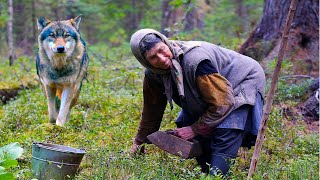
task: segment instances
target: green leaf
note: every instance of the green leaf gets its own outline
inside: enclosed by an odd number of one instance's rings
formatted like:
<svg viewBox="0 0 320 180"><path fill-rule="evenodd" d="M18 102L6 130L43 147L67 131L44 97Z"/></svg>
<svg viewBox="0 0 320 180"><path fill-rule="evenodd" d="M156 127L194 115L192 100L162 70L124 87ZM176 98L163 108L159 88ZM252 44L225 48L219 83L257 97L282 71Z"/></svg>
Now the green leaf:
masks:
<svg viewBox="0 0 320 180"><path fill-rule="evenodd" d="M4 167L0 166L0 175L3 174L8 173L6 172Z"/></svg>
<svg viewBox="0 0 320 180"><path fill-rule="evenodd" d="M0 148L0 161L7 160L9 159L14 160L18 158L22 155L23 151L23 148L21 148L18 142L14 142L14 143L9 144Z"/></svg>
<svg viewBox="0 0 320 180"><path fill-rule="evenodd" d="M3 174L0 174L0 180L15 180L15 179L12 173L7 173Z"/></svg>
<svg viewBox="0 0 320 180"><path fill-rule="evenodd" d="M1 166L7 169L8 168L12 167L16 167L18 165L18 161L17 160L13 160L9 159L7 160L6 160L2 163L0 163Z"/></svg>

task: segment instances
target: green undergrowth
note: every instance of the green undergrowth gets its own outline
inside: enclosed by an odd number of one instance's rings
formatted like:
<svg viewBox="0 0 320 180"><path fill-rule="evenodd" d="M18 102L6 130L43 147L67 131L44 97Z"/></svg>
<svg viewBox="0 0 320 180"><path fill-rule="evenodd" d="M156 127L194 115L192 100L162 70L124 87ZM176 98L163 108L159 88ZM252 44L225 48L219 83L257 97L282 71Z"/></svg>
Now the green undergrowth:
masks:
<svg viewBox="0 0 320 180"><path fill-rule="evenodd" d="M0 58L0 89L10 89L28 87L32 87L38 85L38 80L36 72L35 64L35 59L31 58L32 57L21 56L15 60L15 62L13 66L9 66L9 60L5 60Z"/></svg>
<svg viewBox="0 0 320 180"><path fill-rule="evenodd" d="M147 155L130 158L129 154L133 139L136 132L141 114L142 102L142 86L143 68L134 60L127 45L106 50L101 46L92 47L89 51L90 60L88 80L84 81L78 104L72 109L70 119L62 128L49 123L46 100L39 85L32 89L22 90L17 98L5 105L0 105L0 147L13 142L17 142L25 149L17 167L8 169L19 179L31 179L31 159L33 142L42 142L59 144L84 149L87 153L82 161L79 171L74 179L216 179L224 179L219 176L207 176L201 172L194 159L185 160L165 153L153 145L146 145ZM274 107L269 118L265 141L262 149L257 171L253 179L319 179L319 169L318 134L307 131L302 119L297 118L293 126L283 115L281 109ZM246 179L253 150L241 149L229 173L229 179ZM178 105L172 110L166 109L164 119L161 126L162 130L174 128L174 120L179 110ZM36 74L34 61L29 61L30 73ZM0 72L5 71L1 65Z"/></svg>
<svg viewBox="0 0 320 180"><path fill-rule="evenodd" d="M277 89L274 96L274 104L279 105L285 107L293 107L306 100L311 93L309 89L308 89L312 84L314 82L314 78L313 77L305 76L306 77L301 76L301 77L293 75L292 72L293 63L286 59L282 62L281 67L280 76L277 83ZM271 80L272 75L273 75L276 64L276 59L273 59L275 60L269 62L266 68L265 72L269 77L270 75L270 79L267 79L267 84L266 88L268 92L268 90L270 86Z"/></svg>

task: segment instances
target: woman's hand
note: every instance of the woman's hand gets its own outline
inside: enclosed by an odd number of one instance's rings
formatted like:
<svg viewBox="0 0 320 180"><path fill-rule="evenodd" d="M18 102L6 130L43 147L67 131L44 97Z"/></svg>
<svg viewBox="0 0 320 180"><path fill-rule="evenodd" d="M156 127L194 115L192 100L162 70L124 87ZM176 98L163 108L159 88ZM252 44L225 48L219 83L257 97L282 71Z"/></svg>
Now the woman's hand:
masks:
<svg viewBox="0 0 320 180"><path fill-rule="evenodd" d="M177 128L174 130L176 131L174 135L175 135L184 139L187 140L194 138L196 135L193 131L191 127L189 126L185 126L187 127Z"/></svg>
<svg viewBox="0 0 320 180"><path fill-rule="evenodd" d="M136 144L135 140L131 148L130 155L131 157L135 155L138 155L145 154L145 146L143 144L141 145L137 143Z"/></svg>

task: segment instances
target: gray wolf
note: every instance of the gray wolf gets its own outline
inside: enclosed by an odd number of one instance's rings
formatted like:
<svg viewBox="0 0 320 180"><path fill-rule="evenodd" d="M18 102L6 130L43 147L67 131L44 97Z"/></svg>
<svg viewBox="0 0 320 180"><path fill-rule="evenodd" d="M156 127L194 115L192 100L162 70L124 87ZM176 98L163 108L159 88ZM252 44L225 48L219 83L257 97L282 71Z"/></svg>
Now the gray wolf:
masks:
<svg viewBox="0 0 320 180"><path fill-rule="evenodd" d="M87 70L89 59L86 50L86 45L80 35L79 28L81 17L79 16L75 18L61 21L51 21L43 17L40 17L37 22L38 28L40 31L38 38L38 42L39 48L36 61L37 74L38 74L42 87L42 89L47 99L49 118L50 122L62 126L69 118L71 109L76 103L80 93L83 79L85 79L87 75Z"/></svg>

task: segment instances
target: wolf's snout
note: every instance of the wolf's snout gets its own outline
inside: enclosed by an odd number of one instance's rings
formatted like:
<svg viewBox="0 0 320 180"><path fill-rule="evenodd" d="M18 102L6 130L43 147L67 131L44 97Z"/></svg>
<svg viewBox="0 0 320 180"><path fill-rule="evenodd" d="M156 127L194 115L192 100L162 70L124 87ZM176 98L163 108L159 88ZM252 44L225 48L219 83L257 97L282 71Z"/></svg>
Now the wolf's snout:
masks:
<svg viewBox="0 0 320 180"><path fill-rule="evenodd" d="M63 46L58 46L57 48L57 52L60 53L64 53L65 51L65 47Z"/></svg>

